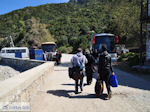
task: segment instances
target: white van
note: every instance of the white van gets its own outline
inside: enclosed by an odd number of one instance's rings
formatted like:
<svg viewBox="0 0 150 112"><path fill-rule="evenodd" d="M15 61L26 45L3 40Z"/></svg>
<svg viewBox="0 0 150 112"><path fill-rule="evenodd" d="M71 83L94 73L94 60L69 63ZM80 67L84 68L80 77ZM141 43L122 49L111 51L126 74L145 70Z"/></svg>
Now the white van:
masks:
<svg viewBox="0 0 150 112"><path fill-rule="evenodd" d="M14 58L15 58L17 53L20 53L21 54L20 58L24 58L29 59L29 49L26 47L4 47L6 48L2 48L0 54L1 57Z"/></svg>

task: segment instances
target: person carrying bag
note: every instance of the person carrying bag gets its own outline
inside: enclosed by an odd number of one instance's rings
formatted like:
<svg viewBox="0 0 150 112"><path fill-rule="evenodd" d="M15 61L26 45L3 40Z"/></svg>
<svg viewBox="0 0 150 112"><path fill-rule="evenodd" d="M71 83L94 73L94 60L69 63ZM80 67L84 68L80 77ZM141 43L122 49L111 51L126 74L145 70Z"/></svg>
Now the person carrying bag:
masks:
<svg viewBox="0 0 150 112"><path fill-rule="evenodd" d="M108 95L108 99L110 99L112 96L112 92L110 86L110 74L115 75L112 68L111 61L111 57L108 53L107 51L107 47L104 43L102 46L102 52L99 57L98 71L98 75L102 81L104 81L106 85Z"/></svg>
<svg viewBox="0 0 150 112"><path fill-rule="evenodd" d="M73 66L72 71L73 75L72 73L72 77L75 81L75 93L78 94L78 83L80 79L80 88L82 92L83 90L83 81L85 74L85 64L88 62L86 57L82 54L82 49L80 48L77 49L77 54L76 54L71 58L71 62Z"/></svg>

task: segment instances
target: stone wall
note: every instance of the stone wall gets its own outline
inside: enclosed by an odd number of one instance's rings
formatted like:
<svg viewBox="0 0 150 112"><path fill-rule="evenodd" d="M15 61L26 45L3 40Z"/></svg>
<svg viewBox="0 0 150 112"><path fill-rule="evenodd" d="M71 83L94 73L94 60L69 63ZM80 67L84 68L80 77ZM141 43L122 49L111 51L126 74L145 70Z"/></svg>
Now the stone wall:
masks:
<svg viewBox="0 0 150 112"><path fill-rule="evenodd" d="M46 61L43 61L33 60L18 58L1 58L0 62L5 64L9 66L14 66L12 67L16 68L14 67L19 68L21 67L22 71L25 71L32 68L42 64Z"/></svg>

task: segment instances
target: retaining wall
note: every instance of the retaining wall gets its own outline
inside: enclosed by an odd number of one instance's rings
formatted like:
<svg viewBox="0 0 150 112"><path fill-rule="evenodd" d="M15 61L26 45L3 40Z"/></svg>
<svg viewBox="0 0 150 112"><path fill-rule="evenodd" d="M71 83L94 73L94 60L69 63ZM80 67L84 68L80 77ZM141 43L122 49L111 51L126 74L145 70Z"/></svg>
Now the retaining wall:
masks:
<svg viewBox="0 0 150 112"><path fill-rule="evenodd" d="M9 66L13 66L15 68L20 68L21 66L22 71L25 71L32 68L40 65L46 62L44 61L33 60L18 58L1 58L0 61L1 62Z"/></svg>

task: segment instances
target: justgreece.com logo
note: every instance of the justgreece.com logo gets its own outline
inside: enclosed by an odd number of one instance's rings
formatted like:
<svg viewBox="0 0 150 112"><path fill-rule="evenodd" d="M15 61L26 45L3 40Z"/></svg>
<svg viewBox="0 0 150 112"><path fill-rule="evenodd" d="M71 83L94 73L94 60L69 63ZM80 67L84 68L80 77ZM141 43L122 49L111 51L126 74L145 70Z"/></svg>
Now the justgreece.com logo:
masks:
<svg viewBox="0 0 150 112"><path fill-rule="evenodd" d="M27 111L25 112L30 111L30 103L28 102L0 102L0 112L3 111Z"/></svg>

